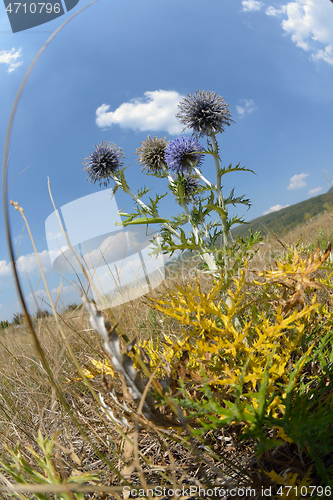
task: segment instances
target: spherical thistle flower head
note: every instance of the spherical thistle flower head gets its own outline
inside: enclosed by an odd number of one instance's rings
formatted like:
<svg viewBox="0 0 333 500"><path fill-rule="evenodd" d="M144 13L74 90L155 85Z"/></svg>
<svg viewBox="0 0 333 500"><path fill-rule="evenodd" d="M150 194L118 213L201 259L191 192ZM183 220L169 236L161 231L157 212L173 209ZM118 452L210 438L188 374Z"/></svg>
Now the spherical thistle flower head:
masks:
<svg viewBox="0 0 333 500"><path fill-rule="evenodd" d="M190 94L179 103L178 107L180 110L176 115L180 122L185 126L183 130L192 129L194 135L200 137L214 133L223 132L226 125L230 125L234 120L231 119L231 114L228 108L228 104L224 101L223 97L214 92L197 90L194 95Z"/></svg>
<svg viewBox="0 0 333 500"><path fill-rule="evenodd" d="M196 196L195 191L199 189L200 189L201 185L199 180L196 178L186 173L184 175L184 194L185 198L189 198L195 200Z"/></svg>
<svg viewBox="0 0 333 500"><path fill-rule="evenodd" d="M180 173L183 172L189 172L194 165L198 166L202 159L203 155L200 153L203 149L200 143L195 138L191 137L188 138L181 136L169 142L165 152L165 160L170 170Z"/></svg>
<svg viewBox="0 0 333 500"><path fill-rule="evenodd" d="M83 163L85 166L84 170L88 171L88 180L93 183L99 182L101 186L107 186L110 180L110 175L115 173L125 164L122 160L124 157L123 149L109 142L103 141L94 147L97 148L88 156L90 157L84 159Z"/></svg>
<svg viewBox="0 0 333 500"><path fill-rule="evenodd" d="M137 148L136 153L139 157L137 162L142 166L142 170L146 170L148 174L155 174L162 173L165 169L166 165L165 156L165 152L167 145L166 137L158 139L156 136L152 139L148 134L148 138L146 140L141 142L141 147Z"/></svg>

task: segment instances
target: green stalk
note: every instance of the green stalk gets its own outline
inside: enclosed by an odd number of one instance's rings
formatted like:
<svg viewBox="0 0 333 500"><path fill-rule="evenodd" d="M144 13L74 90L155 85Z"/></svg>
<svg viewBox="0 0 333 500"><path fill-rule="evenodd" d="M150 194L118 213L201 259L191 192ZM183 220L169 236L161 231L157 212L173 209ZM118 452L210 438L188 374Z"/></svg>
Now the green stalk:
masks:
<svg viewBox="0 0 333 500"><path fill-rule="evenodd" d="M221 185L221 173L217 145L214 133L210 133L210 137L215 164L216 172L216 188L219 208L220 207L223 209L224 213L221 217L222 222L223 236L223 248L224 258L225 278L225 282L227 282L229 267L230 269L229 261L229 257L227 253L228 247L228 234L227 217Z"/></svg>
<svg viewBox="0 0 333 500"><path fill-rule="evenodd" d="M225 285L229 284L228 283L228 277L230 266L229 256L227 252L228 250L228 236L227 215L224 202L221 185L221 175L217 144L214 133L211 133L210 136L215 164L216 170L216 186L218 202L218 205L223 209L224 213L221 217L222 222L223 236L224 269L225 273L224 278ZM240 331L241 327L239 319L236 314L233 317L233 324L237 331ZM230 307L231 305L231 301L230 297L226 294L224 298L227 306Z"/></svg>
<svg viewBox="0 0 333 500"><path fill-rule="evenodd" d="M199 231L198 227L193 221L192 216L188 207L185 200L182 192L179 192L180 198L180 203L186 215L188 216L190 224L191 224L195 238L196 243L204 253L201 256L207 265L210 271L214 271L215 272L217 271L217 267L215 261L212 257L210 253L209 253L201 246L199 236Z"/></svg>
<svg viewBox="0 0 333 500"><path fill-rule="evenodd" d="M140 204L142 208L144 208L149 214L149 207L136 195L130 190L128 186L124 187L120 181L118 180L116 176L112 176L113 180L122 188L125 193L130 195L136 202ZM160 224L175 236L181 241L181 237L180 234L167 223ZM159 217L157 210L154 214L154 217ZM190 243L189 240L188 243Z"/></svg>
<svg viewBox="0 0 333 500"><path fill-rule="evenodd" d="M209 188L213 188L213 184L211 184L209 180L206 179L197 167L194 167L194 170L198 176L202 179Z"/></svg>

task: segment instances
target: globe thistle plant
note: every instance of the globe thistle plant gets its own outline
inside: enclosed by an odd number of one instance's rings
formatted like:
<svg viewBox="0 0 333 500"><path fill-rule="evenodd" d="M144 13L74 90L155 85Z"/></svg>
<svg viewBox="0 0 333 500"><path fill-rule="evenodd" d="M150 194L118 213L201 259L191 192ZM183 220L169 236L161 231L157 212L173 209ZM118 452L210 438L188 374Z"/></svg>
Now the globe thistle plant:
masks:
<svg viewBox="0 0 333 500"><path fill-rule="evenodd" d="M195 138L191 137L187 138L182 136L170 141L165 151L165 160L170 170L179 173L183 173L187 172L189 173L194 166L199 166L202 160L203 155L200 152L203 148Z"/></svg>
<svg viewBox="0 0 333 500"><path fill-rule="evenodd" d="M148 174L155 175L163 174L167 166L165 159L165 152L167 145L166 137L160 139L156 137L152 138L148 134L148 138L144 141L141 142L141 147L137 148L136 153L139 157L138 162L142 167L143 172L145 170Z"/></svg>
<svg viewBox="0 0 333 500"><path fill-rule="evenodd" d="M233 122L231 118L231 114L223 97L214 92L197 90L194 95L190 94L179 103L178 107L180 110L176 115L180 122L185 126L183 130L192 129L194 137L199 137L208 136L209 152L213 155L216 169L216 183L217 203L221 209L221 213L223 232L223 247L225 255L225 270L229 269L229 262L227 254L228 242L228 233L229 231L227 219L227 214L222 193L221 178L223 172L220 167L220 159L218 149L218 145L215 138L216 134L224 131L225 127Z"/></svg>
<svg viewBox="0 0 333 500"><path fill-rule="evenodd" d="M118 212L123 217L122 226L135 225L159 225L159 243L154 250L153 255L162 253L172 255L176 251L193 250L199 252L206 271L215 277L219 276L223 265L225 280L224 286L226 291L234 273L242 263L252 245L258 242L259 234L253 235L245 242L231 242L228 237L232 225L245 222L237 216L230 218L228 214L228 205L242 204L250 206L249 200L234 196L234 188L226 198L222 193L222 177L230 172L253 171L237 165L222 168L216 135L233 122L228 107L223 98L216 93L207 91L197 91L194 95L190 94L180 102L177 117L186 129L191 129L194 134L190 137L181 136L167 142L166 138L148 137L136 151L139 165L146 174L166 178L169 182L168 187L177 202L182 207L182 212L173 217L160 215L158 204L167 194L150 197L146 204L142 199L151 189L144 187L133 193L125 178L122 159L124 155L122 149L113 144L101 142L93 153L84 162L90 181L107 185L111 178L114 182L113 195L120 188L134 199L136 204L134 213ZM204 155L209 155L214 160L216 175L216 182L212 182L202 175L201 166ZM204 149L200 143L199 137L207 136L208 149ZM207 217L211 218L215 211L219 219L206 221ZM192 227L188 236L181 226ZM224 302L228 305L228 298L226 294ZM234 260L231 267L229 257ZM221 264L221 254L224 260ZM242 251L245 244L246 250Z"/></svg>
<svg viewBox="0 0 333 500"><path fill-rule="evenodd" d="M200 183L198 179L186 173L184 175L184 197L188 199L192 199L195 200L196 196L196 191L201 187Z"/></svg>
<svg viewBox="0 0 333 500"><path fill-rule="evenodd" d="M231 118L231 114L228 108L228 104L224 101L223 97L214 92L197 90L194 95L190 94L179 103L178 108L181 110L176 115L180 122L185 126L183 130L190 129L192 130L195 136L200 137L207 135L208 136L224 131L226 125L230 125L233 121Z"/></svg>
<svg viewBox="0 0 333 500"><path fill-rule="evenodd" d="M194 220L192 211L188 208L188 203L200 202L198 195L202 187L198 178L199 177L184 173L178 173L176 178L172 179L170 175L169 178L170 182L168 187L175 197L178 204L183 208L186 218L182 220L191 223L195 243L201 250L200 233L197 222ZM210 270L217 270L213 256L209 255L204 249L205 255L203 258Z"/></svg>
<svg viewBox="0 0 333 500"><path fill-rule="evenodd" d="M90 157L84 159L83 163L85 166L84 170L88 171L88 180L93 183L99 182L100 186L107 186L113 174L119 171L124 164L122 160L124 157L123 149L109 142L103 141L94 147L97 148L88 156Z"/></svg>
<svg viewBox="0 0 333 500"><path fill-rule="evenodd" d="M175 179L169 178L170 182L169 187L175 197L177 201L180 205L197 200L197 191L202 187L198 178L194 176L187 173L183 174L177 174L177 177Z"/></svg>

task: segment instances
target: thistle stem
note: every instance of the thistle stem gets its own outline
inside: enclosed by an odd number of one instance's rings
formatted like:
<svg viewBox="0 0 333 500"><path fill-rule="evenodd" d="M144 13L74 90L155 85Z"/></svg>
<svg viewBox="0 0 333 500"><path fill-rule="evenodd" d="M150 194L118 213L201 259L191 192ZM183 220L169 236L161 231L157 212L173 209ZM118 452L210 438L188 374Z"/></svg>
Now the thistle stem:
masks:
<svg viewBox="0 0 333 500"><path fill-rule="evenodd" d="M119 179L115 176L112 176L113 179L115 183L123 189L125 193L129 194L136 202L140 204L141 207L148 211L149 211L148 207L146 206L144 202L142 202L140 198L131 191L127 185L123 186L123 185Z"/></svg>
<svg viewBox="0 0 333 500"><path fill-rule="evenodd" d="M197 225L193 222L192 217L192 216L186 203L184 200L181 200L181 206L188 217L190 223L192 227L195 238L195 242L198 246L199 244L199 231Z"/></svg>
<svg viewBox="0 0 333 500"><path fill-rule="evenodd" d="M132 192L128 186L123 186L123 185L119 179L115 176L113 176L113 180L122 188L125 193L130 195L146 212L151 213L151 211L147 205L136 195ZM162 223L161 225L169 231L181 241L181 235L173 228L167 223ZM159 217L157 210L153 215L156 217ZM187 241L189 243L190 243L188 239Z"/></svg>
<svg viewBox="0 0 333 500"><path fill-rule="evenodd" d="M180 197L181 205L185 213L188 217L193 230L193 233L195 237L195 243L199 246L202 251L201 257L207 265L210 271L214 271L215 272L217 271L217 267L215 261L215 260L210 253L205 250L201 245L200 243L199 232L198 226L193 222L192 216L183 196Z"/></svg>
<svg viewBox="0 0 333 500"><path fill-rule="evenodd" d="M195 167L194 170L198 176L202 179L209 188L214 188L213 184L211 183L210 182L210 181L205 178L197 167Z"/></svg>
<svg viewBox="0 0 333 500"><path fill-rule="evenodd" d="M221 215L223 234L223 247L224 259L225 277L225 281L227 281L227 276L229 268L229 257L227 253L228 247L228 234L227 217L221 185L221 172L218 154L218 150L214 132L210 136L215 164L216 172L216 187L218 202L219 207L221 207L223 211L223 215Z"/></svg>

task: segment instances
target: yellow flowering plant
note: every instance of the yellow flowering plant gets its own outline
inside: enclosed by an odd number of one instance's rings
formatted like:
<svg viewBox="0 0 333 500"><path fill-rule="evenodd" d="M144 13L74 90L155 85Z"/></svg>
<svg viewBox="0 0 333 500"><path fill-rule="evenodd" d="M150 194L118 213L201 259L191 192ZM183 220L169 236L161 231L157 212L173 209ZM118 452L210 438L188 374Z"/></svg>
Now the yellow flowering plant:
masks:
<svg viewBox="0 0 333 500"><path fill-rule="evenodd" d="M291 354L298 350L306 325L318 307L315 295L310 303L300 310L295 308L286 314L279 303L271 319L262 314L254 318L255 304L245 297L249 294L245 290L245 270L240 279L234 278L234 290L230 289L228 293L229 300L223 300L218 296L224 279L215 280L211 289L207 294L202 291L197 281L196 286L178 287L176 291L170 291L167 297L160 299L151 299L152 307L178 321L186 328L181 339L177 341L174 348L178 353L188 351L187 362L202 367L211 384L224 387L224 392L230 392L242 375L244 382L251 390L255 390L261 380L270 360L268 392L272 391L277 379L286 380L286 372L292 368ZM175 377L181 354L169 361ZM233 319L236 314L238 318L242 314L242 323L240 328L235 325ZM193 381L192 373L189 372L188 381ZM154 356L153 352L148 348L148 355Z"/></svg>
<svg viewBox="0 0 333 500"><path fill-rule="evenodd" d="M318 247L314 255L301 256L296 248L277 263L277 269L258 274L263 281L246 281L246 268L238 278L234 277L226 300L221 291L223 287L223 278L214 280L211 289L205 294L198 283L186 287L178 286L160 299L150 299L151 307L182 324L182 334L173 344L171 339L154 347L149 341L144 344L148 355L158 363L165 357L168 363L169 379L168 392L185 411L187 420L199 433L237 422L241 423L243 436L257 439L259 455L269 448L279 446L283 442L298 444L313 457L319 470L323 469L319 456L325 444L318 434L318 421L328 434L332 399L327 392L327 385L333 382L332 314L327 301L318 298L315 292L325 293L328 300L332 286L329 280L331 273L330 265L326 266L326 276L317 275L319 268L324 266L330 251L330 246L321 255ZM315 362L319 365L315 376L308 370ZM273 437L267 438L267 429L273 430ZM239 320L239 324L234 322L235 315ZM163 367L158 374L163 377Z"/></svg>

